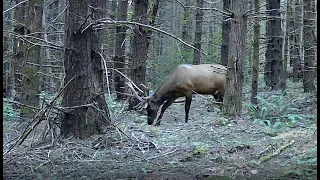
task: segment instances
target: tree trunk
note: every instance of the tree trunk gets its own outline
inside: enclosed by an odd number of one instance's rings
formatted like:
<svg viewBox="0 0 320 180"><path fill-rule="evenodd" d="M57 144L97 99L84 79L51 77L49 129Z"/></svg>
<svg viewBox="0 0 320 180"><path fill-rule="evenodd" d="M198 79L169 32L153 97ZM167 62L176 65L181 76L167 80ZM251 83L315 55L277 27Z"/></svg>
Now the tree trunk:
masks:
<svg viewBox="0 0 320 180"><path fill-rule="evenodd" d="M186 0L183 19L182 30L182 40L188 43L191 43L192 41L192 37L193 21L193 16L192 9L189 7L192 6L192 1L190 0ZM185 46L187 45L182 45L182 56L184 61L186 61L189 59L191 59L192 53L192 51L190 51L190 47Z"/></svg>
<svg viewBox="0 0 320 180"><path fill-rule="evenodd" d="M301 29L302 10L301 5L303 4L299 1L301 0L295 0L293 19L293 28L291 32L293 33L292 51L291 55L292 55L293 77L293 81L296 82L298 82L302 77L301 64L302 54L300 53L301 45L301 33L300 29Z"/></svg>
<svg viewBox="0 0 320 180"><path fill-rule="evenodd" d="M290 56L289 55L289 34L290 26L291 12L291 4L290 0L287 0L286 3L287 4L286 9L286 22L285 31L284 48L284 65L285 79L289 78L288 77L288 60ZM285 82L286 84L286 81Z"/></svg>
<svg viewBox="0 0 320 180"><path fill-rule="evenodd" d="M146 65L147 55L149 43L148 37L148 33L147 29L141 26L136 26L133 30L133 36L131 42L131 64L132 62L131 71L131 79L136 85L145 84L146 69ZM134 22L138 22L143 24L147 24L147 17L148 1L140 0L134 0L133 2L134 10L133 20ZM139 103L137 99L132 99L129 103L129 109L133 109L133 107Z"/></svg>
<svg viewBox="0 0 320 180"><path fill-rule="evenodd" d="M13 22L14 16L14 12L16 11L8 11L10 12L3 13L3 19L7 19L3 21L3 98L12 98L13 92L14 78L13 63L14 65L13 50L14 39L11 37L9 32L13 32L13 28L14 20ZM3 2L3 9L9 9L14 3L13 4L12 1L7 0Z"/></svg>
<svg viewBox="0 0 320 180"><path fill-rule="evenodd" d="M304 56L303 77L303 82L304 92L311 92L315 90L315 87L314 82L315 78L314 74L315 72L315 68L313 63L315 62L315 53L314 49L316 48L316 43L314 37L315 25L314 27L315 21L314 22L315 17L314 12L315 12L315 8L314 3L310 0L304 0L303 3L303 40Z"/></svg>
<svg viewBox="0 0 320 180"><path fill-rule="evenodd" d="M245 14L248 8L248 0L238 0L231 3L231 11L234 13L233 20L231 20L231 27L229 39L230 44L228 54L228 65L226 91L224 97L222 108L222 113L231 116L240 116L242 108L242 93L244 77L243 74L244 65L245 49L245 44L247 21L247 17Z"/></svg>
<svg viewBox="0 0 320 180"><path fill-rule="evenodd" d="M284 79L282 50L282 46L283 40L281 27L280 4L280 0L268 0L267 5L268 15L273 18L267 21L266 31L266 35L268 40L267 48L265 56L266 60L265 69L265 77L266 85L270 87L271 87L272 90L280 89L284 87Z"/></svg>
<svg viewBox="0 0 320 180"><path fill-rule="evenodd" d="M91 28L84 29L93 21L102 17L105 17L106 1L102 0L92 0L89 5L86 1L68 0L67 3L69 5L66 14L66 24L65 33L66 37L65 62L65 86L62 103L62 106L67 107L71 107L68 112L64 113L61 118L61 136L66 137L72 136L78 138L85 138L93 134L98 134L102 132L106 126L108 126L111 119L109 115L109 111L104 97L102 79L103 73L101 65L101 42L104 41L100 37L103 30L96 31Z"/></svg>
<svg viewBox="0 0 320 180"><path fill-rule="evenodd" d="M260 22L259 18L260 12L260 0L254 0L254 6L255 12L254 23L253 46L253 53L252 68L253 66L252 73L252 86L251 103L254 104L258 104L256 96L257 96L258 88L258 79L259 65L259 61L260 55L259 57L260 41Z"/></svg>
<svg viewBox="0 0 320 180"><path fill-rule="evenodd" d="M40 77L38 72L40 68L39 66L41 63L40 58L41 46L36 46L33 44L28 44L26 59L22 68L22 74L21 89L22 87L21 102L30 106L39 107L40 82ZM41 32L42 32L43 5L43 1L28 1L28 14L27 21L29 33L38 38L42 38ZM28 107L24 106L21 109L21 117L27 117L31 118L37 113L32 109ZM32 41L34 40L29 40Z"/></svg>
<svg viewBox="0 0 320 180"><path fill-rule="evenodd" d="M151 36L151 31L141 26L136 26L133 30L133 36L131 42L131 60L132 64L131 69L131 79L136 85L145 84L146 74L146 63L149 44L149 40ZM159 0L154 1L150 8L150 12L147 12L148 8L148 1L140 0L134 0L133 2L134 6L134 10L133 21L139 23L152 25L154 24L159 5ZM132 108L140 102L136 99L130 99L129 104L129 109L134 109Z"/></svg>
<svg viewBox="0 0 320 180"><path fill-rule="evenodd" d="M104 34L104 37L100 37L104 39L103 46L103 50L104 54L113 55L115 54L115 46L117 37L116 36L116 28L114 25L106 24L106 30ZM114 67L114 63L110 62L114 59L108 58L108 56L107 56L104 58L109 60L106 62L107 70L108 71L105 71L107 74L103 76L104 87L104 91L114 91L115 83L114 85L114 80L115 72L107 69ZM106 17L111 19L116 20L117 8L117 1L107 1L107 7L105 17L100 17L102 18L106 18Z"/></svg>
<svg viewBox="0 0 320 180"><path fill-rule="evenodd" d="M230 27L230 23L229 19L227 22L227 20L229 17L225 15L223 16L222 29L222 36L221 53L221 61L222 65L227 66L228 64L228 55L229 39ZM230 9L230 1L232 0L223 0L223 8L226 12L227 9Z"/></svg>
<svg viewBox="0 0 320 180"><path fill-rule="evenodd" d="M203 9L203 0L197 0L196 20L195 30L194 47L201 51L201 46L202 28L203 12L202 7ZM199 51L195 50L194 51L194 55L193 64L200 64L201 62L201 55Z"/></svg>
<svg viewBox="0 0 320 180"><path fill-rule="evenodd" d="M14 75L14 79L12 87L12 92L13 90L12 96L15 101L21 101L21 93L23 92L21 88L21 81L23 76L22 73L22 68L25 64L25 58L27 45L25 41L19 38L15 38L14 41L13 53L14 55L14 63L13 67ZM16 23L13 30L15 34L21 35L25 35L29 33L27 27L25 26L26 22L27 4L28 3L23 3L16 7L14 17L16 21ZM14 108L18 108L18 106L14 105ZM16 1L16 4L20 2Z"/></svg>
<svg viewBox="0 0 320 180"><path fill-rule="evenodd" d="M125 61L125 46L126 30L126 26L117 26L116 29L116 38L114 64L114 68L118 70L123 73L124 73ZM117 94L117 100L125 99L127 97L123 94L124 92L125 80L123 76L120 74L116 72L114 72L114 78L115 90ZM128 1L119 1L118 12L118 20L121 21L127 21L127 17Z"/></svg>

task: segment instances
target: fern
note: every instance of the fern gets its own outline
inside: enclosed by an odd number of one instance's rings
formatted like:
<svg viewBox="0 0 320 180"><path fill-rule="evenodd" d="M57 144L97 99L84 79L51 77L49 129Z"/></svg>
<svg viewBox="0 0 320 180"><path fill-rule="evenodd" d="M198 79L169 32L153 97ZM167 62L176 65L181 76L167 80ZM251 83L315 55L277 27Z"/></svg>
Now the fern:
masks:
<svg viewBox="0 0 320 180"><path fill-rule="evenodd" d="M3 119L8 121L17 120L19 119L20 115L20 111L16 109L14 109L12 105L8 103L4 102L3 103Z"/></svg>
<svg viewBox="0 0 320 180"><path fill-rule="evenodd" d="M253 123L258 123L264 126L272 128L276 128L278 129L284 127L285 125L291 127L289 126L293 126L298 122L296 121L302 120L305 115L301 114L299 114L299 109L295 108L293 108L287 107L293 103L288 99L286 99L285 96L286 91L284 91L279 95L272 95L266 98L259 96L256 97L258 101L259 105L259 108L256 108L256 106L251 104L245 104L245 108L246 107L248 111L248 115L253 119L254 119Z"/></svg>

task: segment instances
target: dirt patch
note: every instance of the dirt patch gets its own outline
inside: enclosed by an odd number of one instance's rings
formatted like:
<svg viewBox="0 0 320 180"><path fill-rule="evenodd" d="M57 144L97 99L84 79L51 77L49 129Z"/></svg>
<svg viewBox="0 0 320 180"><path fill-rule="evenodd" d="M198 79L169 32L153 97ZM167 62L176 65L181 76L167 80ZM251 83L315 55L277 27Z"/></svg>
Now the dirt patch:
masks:
<svg viewBox="0 0 320 180"><path fill-rule="evenodd" d="M47 143L35 145L31 148L32 138L36 138L46 124L41 124L35 136L30 136L26 142L4 155L3 173L3 179L147 179L224 179L314 179L317 175L316 171L317 159L316 117L309 119L304 119L296 126L277 133L275 137L268 135L266 128L254 122L244 115L243 118L230 120L220 116L218 108L208 110L209 101L197 95L192 102L188 123L184 123L184 103L175 104L168 108L164 115L160 126L151 126L147 125L145 116L134 112L123 112L117 117L116 124L125 134L115 129L111 129L107 134L92 137L86 141L72 140L60 140L55 142L54 146L50 146L50 138ZM4 153L8 148L10 141L19 135L23 129L24 123L4 121L3 126ZM294 143L269 160L259 163L259 159L275 152L281 147L293 140ZM317 109L307 105L308 111Z"/></svg>

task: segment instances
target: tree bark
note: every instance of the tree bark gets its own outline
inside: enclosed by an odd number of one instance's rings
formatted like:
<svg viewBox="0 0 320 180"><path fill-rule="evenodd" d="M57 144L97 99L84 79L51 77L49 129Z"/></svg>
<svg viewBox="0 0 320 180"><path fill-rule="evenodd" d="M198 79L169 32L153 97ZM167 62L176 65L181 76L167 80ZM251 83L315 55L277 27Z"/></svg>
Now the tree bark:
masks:
<svg viewBox="0 0 320 180"><path fill-rule="evenodd" d="M271 87L272 90L280 89L284 87L284 79L282 50L282 46L283 40L281 27L280 4L280 0L268 0L267 5L268 15L273 18L267 21L266 31L266 35L268 40L267 49L265 54L266 58L265 71L265 76L266 86Z"/></svg>
<svg viewBox="0 0 320 180"><path fill-rule="evenodd" d="M315 69L314 65L315 59L315 53L316 43L314 38L315 26L314 27L315 21L314 22L315 17L314 12L315 12L315 8L314 3L310 0L304 0L303 3L303 42L304 56L303 77L303 82L304 92L310 92L315 91L315 87L314 83L315 77Z"/></svg>
<svg viewBox="0 0 320 180"><path fill-rule="evenodd" d="M117 26L116 29L116 38L114 64L114 68L118 70L123 73L124 73L125 61L125 46L126 30L126 26ZM125 99L127 97L123 94L124 92L125 80L123 76L120 74L115 72L114 74L115 90L117 93L117 100ZM118 20L121 21L127 21L127 17L128 1L124 0L120 0L122 1L119 1L118 12Z"/></svg>
<svg viewBox="0 0 320 180"><path fill-rule="evenodd" d="M132 62L131 71L131 79L136 85L145 84L146 76L146 65L149 42L151 35L152 31L145 28L141 26L136 26L133 30L133 36L131 42L131 64ZM140 0L134 0L133 2L134 6L134 10L133 21L145 24L153 25L154 24L160 1L160 0L154 1L150 8L150 10L148 13L148 1ZM130 99L129 104L129 109L134 109L132 108L140 102L136 99Z"/></svg>
<svg viewBox="0 0 320 180"><path fill-rule="evenodd" d="M146 68L146 64L148 48L149 44L148 35L148 31L144 28L140 26L136 26L133 30L133 36L131 42L131 64L132 62L131 71L131 79L136 85L145 84ZM134 0L133 3L134 8L133 6L134 11L133 20L134 22L138 22L143 24L147 24L147 17L148 1L140 0ZM129 109L133 109L133 107L139 103L137 99L131 99L129 103Z"/></svg>
<svg viewBox="0 0 320 180"><path fill-rule="evenodd" d="M230 44L228 54L228 65L227 76L226 91L224 97L222 108L222 113L231 116L240 116L242 109L242 93L244 77L243 75L245 51L245 44L247 21L247 17L245 14L248 8L248 0L238 0L231 3L231 10L234 14L233 13L233 18L231 21L231 27L229 39Z"/></svg>
<svg viewBox="0 0 320 180"><path fill-rule="evenodd" d="M182 23L182 40L188 43L191 43L193 38L192 36L193 22L193 16L192 9L189 7L192 6L193 1L189 0L186 0L185 3L186 8L184 10L184 14ZM192 51L190 51L190 47L185 46L187 45L182 45L182 56L184 61L186 61L189 59L191 59L192 53Z"/></svg>
<svg viewBox="0 0 320 180"><path fill-rule="evenodd" d="M100 37L104 39L103 46L103 48L104 54L113 55L115 54L117 36L116 33L116 28L114 25L106 24L106 30L104 34L104 37ZM110 93L109 91L114 91L115 83L114 81L115 73L114 71L109 71L109 70L105 72L107 73L103 78L104 86L104 90L109 92ZM116 20L117 8L117 1L107 1L107 7L105 17L101 18L105 18L107 17L111 19ZM111 62L112 59L107 56L105 57L110 60L106 62L107 69L112 68L114 67L114 63Z"/></svg>
<svg viewBox="0 0 320 180"><path fill-rule="evenodd" d="M223 16L222 29L222 36L221 53L221 61L222 65L227 66L228 64L228 53L229 41L230 25L230 21L226 19L231 18L229 17L225 15ZM230 9L230 1L232 0L223 0L223 8L225 11L229 9Z"/></svg>
<svg viewBox="0 0 320 180"><path fill-rule="evenodd" d="M21 71L23 75L22 77L21 86L22 90L21 97L21 103L32 106L37 107L39 106L40 83L40 77L38 72L41 67L30 64L31 63L41 65L40 56L41 46L36 46L33 44L28 44L27 52L25 61ZM28 12L27 21L29 33L38 38L42 38L42 28L43 6L43 1L39 0L40 1L28 1ZM25 106L21 107L21 117L27 117L31 118L37 113L33 109Z"/></svg>
<svg viewBox="0 0 320 180"><path fill-rule="evenodd" d="M258 104L256 96L257 96L258 88L258 79L259 65L259 61L260 55L259 57L260 41L260 22L259 18L260 12L260 0L254 0L254 6L255 12L254 23L253 46L253 53L252 68L253 66L252 73L252 86L251 103L254 104Z"/></svg>
<svg viewBox="0 0 320 180"><path fill-rule="evenodd" d="M300 0L295 0L293 18L293 28L291 32L293 33L293 35L292 40L293 38L292 47L292 51L291 56L292 54L291 60L292 58L293 76L293 80L294 82L298 82L302 77L301 63L302 55L300 52L301 46L301 32L300 30L302 25L301 22L302 16L301 18L302 12L302 7L301 9L302 2L301 4Z"/></svg>
<svg viewBox="0 0 320 180"><path fill-rule="evenodd" d="M200 8L203 8L203 0L197 0L196 20L195 30L194 47L201 51L202 27L203 14L203 10ZM195 50L194 51L194 55L193 64L200 64L201 62L201 55L199 51Z"/></svg>
<svg viewBox="0 0 320 180"><path fill-rule="evenodd" d="M66 37L65 60L65 80L64 84L65 86L62 103L62 107L71 107L68 112L64 113L61 118L61 136L66 137L87 138L89 135L102 133L105 127L108 126L111 119L109 113L108 107L106 103L103 91L103 85L102 81L103 71L101 65L101 44L103 40L100 37L103 30L96 31L90 27L85 29L90 23L90 22L105 16L106 1L102 0L92 0L89 4L85 1L69 0L67 1L68 7L66 14L66 24L65 33Z"/></svg>
<svg viewBox="0 0 320 180"><path fill-rule="evenodd" d="M26 42L19 38L15 38L14 41L14 45L13 49L14 59L13 69L14 73L14 78L12 86L12 91L16 93L12 93L12 96L15 101L21 101L21 95L23 91L22 92L21 85L21 81L23 76L22 73L22 68L25 64L25 58L27 45ZM18 6L17 6L15 10L14 17L16 21L16 23L13 30L15 34L21 35L25 35L29 33L30 33L26 26L25 25L26 23L27 3L24 3ZM14 105L14 108L20 108L16 105ZM20 2L16 1L16 4Z"/></svg>
<svg viewBox="0 0 320 180"><path fill-rule="evenodd" d="M292 12L291 8L291 4L290 0L287 0L286 3L287 4L286 9L286 22L285 31L284 48L284 65L285 79L289 78L288 77L288 61L290 56L289 53L289 38L290 22ZM286 83L286 81L284 82ZM286 86L286 84L284 85Z"/></svg>

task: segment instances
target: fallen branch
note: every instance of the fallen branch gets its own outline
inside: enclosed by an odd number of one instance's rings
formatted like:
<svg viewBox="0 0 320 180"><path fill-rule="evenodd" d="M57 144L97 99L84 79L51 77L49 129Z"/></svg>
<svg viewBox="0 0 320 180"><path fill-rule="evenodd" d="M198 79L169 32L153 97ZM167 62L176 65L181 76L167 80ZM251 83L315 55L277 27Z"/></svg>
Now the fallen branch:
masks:
<svg viewBox="0 0 320 180"><path fill-rule="evenodd" d="M16 104L23 106L25 106L32 109L41 110L40 108L36 107L21 103L17 101L13 101L5 99L3 99L4 102Z"/></svg>
<svg viewBox="0 0 320 180"><path fill-rule="evenodd" d="M292 139L289 143L282 146L273 153L270 155L262 157L258 160L258 164L262 164L261 163L271 159L272 158L278 155L285 149L289 147L296 142L293 140Z"/></svg>
<svg viewBox="0 0 320 180"><path fill-rule="evenodd" d="M46 114L51 109L53 105L57 100L58 98L62 93L66 87L76 76L76 75L68 81L65 85L65 86L61 88L53 100L47 105L38 111L38 112L27 126L23 132L16 141L7 151L3 153L3 156L10 152L16 145L21 145L28 136L37 126L43 119L43 118Z"/></svg>

